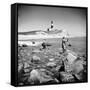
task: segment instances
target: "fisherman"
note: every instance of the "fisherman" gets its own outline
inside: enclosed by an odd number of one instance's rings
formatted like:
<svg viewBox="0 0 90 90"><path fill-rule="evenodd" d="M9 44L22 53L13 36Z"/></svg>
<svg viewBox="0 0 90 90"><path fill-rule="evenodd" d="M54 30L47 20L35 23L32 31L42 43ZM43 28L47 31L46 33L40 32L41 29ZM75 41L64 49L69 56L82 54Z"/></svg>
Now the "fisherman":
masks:
<svg viewBox="0 0 90 90"><path fill-rule="evenodd" d="M71 44L69 44L68 38L63 37L62 40L62 46L63 54L66 50L67 46L68 43L68 46L71 46Z"/></svg>
<svg viewBox="0 0 90 90"><path fill-rule="evenodd" d="M51 29L53 29L54 25L53 26L53 21L51 21Z"/></svg>
<svg viewBox="0 0 90 90"><path fill-rule="evenodd" d="M46 49L46 45L44 41L42 44L42 49Z"/></svg>
<svg viewBox="0 0 90 90"><path fill-rule="evenodd" d="M63 54L66 50L66 43L67 41L65 37L63 37L62 40L62 46Z"/></svg>

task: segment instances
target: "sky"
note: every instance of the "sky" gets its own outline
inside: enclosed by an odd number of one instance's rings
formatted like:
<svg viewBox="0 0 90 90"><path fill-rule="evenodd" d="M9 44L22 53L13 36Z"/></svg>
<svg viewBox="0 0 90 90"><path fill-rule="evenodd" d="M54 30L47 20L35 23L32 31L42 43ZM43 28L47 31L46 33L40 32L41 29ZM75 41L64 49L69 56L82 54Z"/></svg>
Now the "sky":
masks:
<svg viewBox="0 0 90 90"><path fill-rule="evenodd" d="M56 29L60 29L58 30L62 29L66 30L70 35L71 36L77 37L78 36L85 36L86 34L86 9L80 8L75 8L55 7L38 6L29 6L22 5L18 6L18 32L24 32L36 30L47 30L47 28L49 28L51 24L51 21L53 21L55 30Z"/></svg>

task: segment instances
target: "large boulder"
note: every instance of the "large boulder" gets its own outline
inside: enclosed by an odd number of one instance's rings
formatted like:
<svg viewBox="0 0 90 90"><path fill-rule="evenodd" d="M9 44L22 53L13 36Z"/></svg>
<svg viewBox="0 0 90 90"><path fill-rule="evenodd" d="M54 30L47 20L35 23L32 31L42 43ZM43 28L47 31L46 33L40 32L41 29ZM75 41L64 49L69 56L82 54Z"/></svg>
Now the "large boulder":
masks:
<svg viewBox="0 0 90 90"><path fill-rule="evenodd" d="M40 79L39 81L40 76L39 72L36 70L32 70L30 73L30 77L28 78L28 82L30 82L30 84L36 84L40 83Z"/></svg>
<svg viewBox="0 0 90 90"><path fill-rule="evenodd" d="M58 80L57 81L54 79L48 74L47 73L45 69L40 69L42 70L37 69L33 69L30 73L30 77L28 78L28 82L31 84L41 84L46 83L52 81L53 81L57 82Z"/></svg>
<svg viewBox="0 0 90 90"><path fill-rule="evenodd" d="M64 67L66 72L72 72L73 68L72 68L76 59L77 59L77 55L73 52L69 50L68 49L67 54L65 57L66 57L64 60Z"/></svg>
<svg viewBox="0 0 90 90"><path fill-rule="evenodd" d="M82 71L84 70L83 61L79 60L78 60L74 62L72 68L73 68L73 72L76 74L77 74Z"/></svg>
<svg viewBox="0 0 90 90"><path fill-rule="evenodd" d="M77 59L77 55L76 57L73 53L68 53L67 58L69 64L71 64Z"/></svg>
<svg viewBox="0 0 90 90"><path fill-rule="evenodd" d="M63 82L74 82L75 80L72 74L65 72L60 72L60 80Z"/></svg>
<svg viewBox="0 0 90 90"><path fill-rule="evenodd" d="M85 70L84 66L84 62L83 58L82 58L74 53L74 52L69 51L67 57L65 62L64 60L65 70L65 71L71 73L72 72L79 81L82 81L83 79L83 75L84 77L83 73L84 75L84 68Z"/></svg>

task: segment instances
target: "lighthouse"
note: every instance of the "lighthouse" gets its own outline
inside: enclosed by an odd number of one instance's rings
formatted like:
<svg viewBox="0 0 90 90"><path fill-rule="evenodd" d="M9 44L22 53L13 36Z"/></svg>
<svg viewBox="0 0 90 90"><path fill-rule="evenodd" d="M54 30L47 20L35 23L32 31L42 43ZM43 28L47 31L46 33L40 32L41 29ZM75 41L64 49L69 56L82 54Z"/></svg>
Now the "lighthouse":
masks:
<svg viewBox="0 0 90 90"><path fill-rule="evenodd" d="M53 29L54 25L53 26L53 21L51 21L51 29Z"/></svg>
<svg viewBox="0 0 90 90"><path fill-rule="evenodd" d="M53 29L54 25L53 26L53 21L51 21L51 24L49 28L47 28L47 31L51 31Z"/></svg>

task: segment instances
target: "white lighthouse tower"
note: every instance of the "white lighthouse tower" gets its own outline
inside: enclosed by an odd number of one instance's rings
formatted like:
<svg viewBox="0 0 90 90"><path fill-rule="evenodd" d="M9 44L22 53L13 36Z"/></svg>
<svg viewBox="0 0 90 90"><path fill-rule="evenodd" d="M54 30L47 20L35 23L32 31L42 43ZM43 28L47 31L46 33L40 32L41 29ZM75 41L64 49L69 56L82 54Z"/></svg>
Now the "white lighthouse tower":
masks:
<svg viewBox="0 0 90 90"><path fill-rule="evenodd" d="M53 29L54 25L53 26L53 21L51 21L51 31Z"/></svg>

